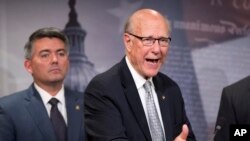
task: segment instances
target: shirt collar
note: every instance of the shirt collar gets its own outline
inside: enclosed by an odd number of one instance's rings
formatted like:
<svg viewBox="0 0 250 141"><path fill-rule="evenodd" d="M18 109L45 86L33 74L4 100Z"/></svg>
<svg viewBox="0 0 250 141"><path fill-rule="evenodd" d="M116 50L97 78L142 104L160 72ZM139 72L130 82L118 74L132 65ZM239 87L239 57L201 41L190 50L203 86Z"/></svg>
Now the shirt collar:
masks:
<svg viewBox="0 0 250 141"><path fill-rule="evenodd" d="M125 59L129 69L131 73L137 88L138 89L142 87L145 83L147 80L143 78L134 68L130 62L127 56L126 55ZM152 85L153 83L152 82L152 78L151 76L148 80L151 81Z"/></svg>
<svg viewBox="0 0 250 141"><path fill-rule="evenodd" d="M48 104L49 100L54 97L55 99L56 97L59 101L59 104L60 102L63 106L65 104L64 89L64 84L62 87L59 91L55 96L52 96L46 91L40 87L35 83L34 82L34 86L40 95L42 99L42 100L45 105Z"/></svg>

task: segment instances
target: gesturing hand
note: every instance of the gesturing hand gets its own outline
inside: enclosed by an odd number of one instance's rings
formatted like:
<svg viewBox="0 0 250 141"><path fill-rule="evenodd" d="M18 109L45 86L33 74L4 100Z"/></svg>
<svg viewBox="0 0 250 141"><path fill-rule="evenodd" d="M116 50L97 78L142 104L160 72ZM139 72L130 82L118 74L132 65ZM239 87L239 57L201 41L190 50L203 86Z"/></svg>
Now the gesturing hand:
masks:
<svg viewBox="0 0 250 141"><path fill-rule="evenodd" d="M182 127L182 132L176 137L174 141L186 141L187 137L189 133L189 130L187 125L185 123Z"/></svg>

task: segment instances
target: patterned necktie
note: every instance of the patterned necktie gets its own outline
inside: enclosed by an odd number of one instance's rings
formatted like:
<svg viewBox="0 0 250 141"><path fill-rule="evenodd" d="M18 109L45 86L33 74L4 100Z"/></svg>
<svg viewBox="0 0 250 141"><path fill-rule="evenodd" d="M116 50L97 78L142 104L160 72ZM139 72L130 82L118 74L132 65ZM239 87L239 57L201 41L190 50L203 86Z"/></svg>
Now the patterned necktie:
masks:
<svg viewBox="0 0 250 141"><path fill-rule="evenodd" d="M143 86L146 92L146 107L148 115L150 134L151 132L152 141L163 141L165 140L164 137L163 129L162 128L159 117L157 113L156 107L154 102L153 95L151 87L151 82L147 80Z"/></svg>
<svg viewBox="0 0 250 141"><path fill-rule="evenodd" d="M52 108L51 106L50 116L52 124L54 128L54 130L56 134L57 140L60 141L67 141L67 128L64 120L62 115L58 109L57 105L59 101L59 100L55 98L51 98L51 101L50 99L49 104L51 104Z"/></svg>

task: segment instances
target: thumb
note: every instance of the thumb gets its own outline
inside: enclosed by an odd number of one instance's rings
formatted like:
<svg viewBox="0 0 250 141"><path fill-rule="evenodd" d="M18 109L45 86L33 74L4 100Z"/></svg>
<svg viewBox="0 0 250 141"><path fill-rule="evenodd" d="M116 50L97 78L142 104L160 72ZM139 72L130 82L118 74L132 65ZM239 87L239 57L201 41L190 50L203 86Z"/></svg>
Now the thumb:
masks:
<svg viewBox="0 0 250 141"><path fill-rule="evenodd" d="M182 131L179 136L180 136L181 139L186 140L189 133L189 130L187 125L185 123L182 127Z"/></svg>

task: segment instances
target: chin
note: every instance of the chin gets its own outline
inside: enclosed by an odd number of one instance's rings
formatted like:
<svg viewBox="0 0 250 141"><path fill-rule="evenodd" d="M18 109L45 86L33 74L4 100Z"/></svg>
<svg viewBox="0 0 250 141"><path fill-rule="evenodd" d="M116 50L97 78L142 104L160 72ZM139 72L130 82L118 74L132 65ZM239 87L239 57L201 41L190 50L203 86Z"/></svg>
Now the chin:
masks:
<svg viewBox="0 0 250 141"><path fill-rule="evenodd" d="M56 82L54 83L61 82L63 81L63 78L55 78L50 80L52 81L50 82Z"/></svg>

